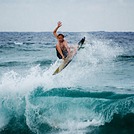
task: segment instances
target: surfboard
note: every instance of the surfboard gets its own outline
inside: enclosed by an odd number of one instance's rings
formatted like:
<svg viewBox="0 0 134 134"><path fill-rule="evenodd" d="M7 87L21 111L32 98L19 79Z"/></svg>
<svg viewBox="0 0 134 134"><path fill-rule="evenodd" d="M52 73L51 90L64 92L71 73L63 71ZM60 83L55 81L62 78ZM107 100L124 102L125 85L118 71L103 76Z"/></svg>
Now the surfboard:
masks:
<svg viewBox="0 0 134 134"><path fill-rule="evenodd" d="M54 72L53 75L55 75L59 73L67 66L68 66L68 65L72 60L77 53L77 52L75 54L73 50L72 52L71 50L70 55L68 55L65 59L60 65ZM81 39L78 43L78 47L77 51L78 51L81 49L85 41L85 37Z"/></svg>

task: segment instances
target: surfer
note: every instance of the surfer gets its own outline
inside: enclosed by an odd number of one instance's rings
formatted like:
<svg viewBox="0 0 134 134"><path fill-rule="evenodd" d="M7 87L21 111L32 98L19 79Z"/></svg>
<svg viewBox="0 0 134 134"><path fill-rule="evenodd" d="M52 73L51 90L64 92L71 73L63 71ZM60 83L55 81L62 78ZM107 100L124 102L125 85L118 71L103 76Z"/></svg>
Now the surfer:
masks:
<svg viewBox="0 0 134 134"><path fill-rule="evenodd" d="M57 45L56 43L56 47L57 57L60 59L66 60L65 59L70 53L70 49L67 42L64 38L64 35L62 34L57 34L57 30L62 26L62 23L59 21L57 26L53 32L54 35L58 41Z"/></svg>

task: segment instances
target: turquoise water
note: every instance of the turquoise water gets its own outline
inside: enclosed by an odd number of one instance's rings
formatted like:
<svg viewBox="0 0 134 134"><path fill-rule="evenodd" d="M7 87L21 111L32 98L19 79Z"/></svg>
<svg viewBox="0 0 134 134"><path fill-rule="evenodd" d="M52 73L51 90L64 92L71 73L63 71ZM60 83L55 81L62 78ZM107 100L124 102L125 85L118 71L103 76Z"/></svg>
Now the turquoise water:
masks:
<svg viewBox="0 0 134 134"><path fill-rule="evenodd" d="M78 33L64 33L70 45L75 44L83 37L86 36L86 42L83 49L81 49L72 62L60 73L54 76L52 75L55 70L61 61L57 59L55 48L56 40L50 32L42 33L4 32L0 34L0 115L0 133L5 134L10 133L14 134L18 133L39 134L108 134L130 134L134 133L134 33L130 32L100 32Z"/></svg>

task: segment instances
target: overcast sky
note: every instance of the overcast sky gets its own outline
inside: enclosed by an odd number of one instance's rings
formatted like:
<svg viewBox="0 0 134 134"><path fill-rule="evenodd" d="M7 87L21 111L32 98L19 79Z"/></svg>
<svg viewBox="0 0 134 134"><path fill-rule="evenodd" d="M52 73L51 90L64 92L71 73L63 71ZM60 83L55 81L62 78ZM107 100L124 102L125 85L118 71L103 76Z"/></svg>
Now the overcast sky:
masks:
<svg viewBox="0 0 134 134"><path fill-rule="evenodd" d="M134 31L134 0L0 0L0 31L51 31L54 29L56 25L59 20L63 22L63 25L60 31L86 31L84 32L91 31Z"/></svg>

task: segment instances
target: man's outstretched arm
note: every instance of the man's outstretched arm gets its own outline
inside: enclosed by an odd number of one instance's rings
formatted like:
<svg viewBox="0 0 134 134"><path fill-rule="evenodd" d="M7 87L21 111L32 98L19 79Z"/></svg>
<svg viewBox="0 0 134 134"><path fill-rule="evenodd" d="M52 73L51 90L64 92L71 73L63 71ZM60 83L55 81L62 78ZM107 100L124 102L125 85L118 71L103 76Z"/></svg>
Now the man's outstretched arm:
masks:
<svg viewBox="0 0 134 134"><path fill-rule="evenodd" d="M65 41L65 48L67 49L69 56L70 54L70 47L68 45L67 41Z"/></svg>
<svg viewBox="0 0 134 134"><path fill-rule="evenodd" d="M57 30L60 29L58 28L62 26L62 23L59 21L57 26L53 32L54 35L57 39L58 34L57 36Z"/></svg>

